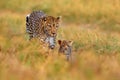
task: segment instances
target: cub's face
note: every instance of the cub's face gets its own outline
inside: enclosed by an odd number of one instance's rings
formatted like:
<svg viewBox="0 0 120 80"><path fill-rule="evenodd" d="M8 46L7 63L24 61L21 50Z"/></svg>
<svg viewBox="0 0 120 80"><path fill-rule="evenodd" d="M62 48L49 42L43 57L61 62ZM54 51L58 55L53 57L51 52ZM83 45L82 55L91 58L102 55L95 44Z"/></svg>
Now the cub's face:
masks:
<svg viewBox="0 0 120 80"><path fill-rule="evenodd" d="M45 32L47 36L56 37L57 33L57 30L59 26L60 21L60 17L54 18L56 17L49 16L45 16L47 17L43 17L42 19L44 22L43 26L44 24L44 32Z"/></svg>
<svg viewBox="0 0 120 80"><path fill-rule="evenodd" d="M70 55L71 53L71 47L73 42L71 41L62 40L64 41L60 40L58 40L59 47L59 51L57 52L62 53L63 53L67 55Z"/></svg>

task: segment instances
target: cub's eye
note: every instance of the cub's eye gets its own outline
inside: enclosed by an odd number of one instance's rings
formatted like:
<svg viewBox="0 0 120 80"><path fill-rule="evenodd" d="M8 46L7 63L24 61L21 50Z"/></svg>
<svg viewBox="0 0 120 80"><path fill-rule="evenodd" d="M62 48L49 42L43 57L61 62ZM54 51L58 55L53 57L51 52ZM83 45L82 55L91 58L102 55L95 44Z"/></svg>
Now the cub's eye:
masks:
<svg viewBox="0 0 120 80"><path fill-rule="evenodd" d="M67 47L65 47L65 50L67 50Z"/></svg>
<svg viewBox="0 0 120 80"><path fill-rule="evenodd" d="M56 27L58 28L59 26L57 23Z"/></svg>

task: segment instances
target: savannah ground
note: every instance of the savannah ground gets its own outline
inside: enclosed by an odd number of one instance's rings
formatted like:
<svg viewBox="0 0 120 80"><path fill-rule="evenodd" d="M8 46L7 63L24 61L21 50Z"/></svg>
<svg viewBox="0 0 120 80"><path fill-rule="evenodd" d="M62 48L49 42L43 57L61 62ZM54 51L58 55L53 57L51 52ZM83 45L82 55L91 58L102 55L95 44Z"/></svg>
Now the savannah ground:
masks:
<svg viewBox="0 0 120 80"><path fill-rule="evenodd" d="M120 80L120 0L28 0L30 1L24 0L1 0L0 3L0 80ZM49 15L56 16L54 17L61 16L62 16L62 20L61 25L58 30L58 33L57 40L60 39L72 40L73 42L73 59L71 62L67 62L64 55L60 56L58 56L58 43L57 45L55 49L56 50L51 51L51 53L48 57L46 54L46 50L42 45L41 46L39 41L34 39L35 40L30 41L28 40L28 36L25 31L25 19L26 15L35 10L42 10Z"/></svg>

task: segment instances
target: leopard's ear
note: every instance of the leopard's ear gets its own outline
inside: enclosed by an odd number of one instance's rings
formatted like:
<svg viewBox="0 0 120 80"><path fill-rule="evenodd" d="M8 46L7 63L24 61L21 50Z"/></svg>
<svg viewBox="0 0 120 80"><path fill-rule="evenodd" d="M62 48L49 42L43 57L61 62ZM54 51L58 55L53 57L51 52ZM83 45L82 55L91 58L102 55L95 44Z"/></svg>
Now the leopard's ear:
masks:
<svg viewBox="0 0 120 80"><path fill-rule="evenodd" d="M68 41L68 43L71 47L73 43L73 41Z"/></svg>
<svg viewBox="0 0 120 80"><path fill-rule="evenodd" d="M47 19L46 18L46 17L43 17L42 19L45 23Z"/></svg>
<svg viewBox="0 0 120 80"><path fill-rule="evenodd" d="M61 16L59 16L56 18L58 22L59 21L61 20Z"/></svg>
<svg viewBox="0 0 120 80"><path fill-rule="evenodd" d="M62 41L60 40L58 40L58 44L61 45Z"/></svg>

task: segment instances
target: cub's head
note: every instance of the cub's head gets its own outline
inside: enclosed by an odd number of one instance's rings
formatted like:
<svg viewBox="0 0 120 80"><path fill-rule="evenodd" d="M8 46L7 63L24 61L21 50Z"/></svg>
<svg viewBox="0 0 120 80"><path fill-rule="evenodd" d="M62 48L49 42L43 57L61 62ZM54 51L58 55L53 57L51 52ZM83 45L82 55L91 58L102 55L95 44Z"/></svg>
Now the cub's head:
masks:
<svg viewBox="0 0 120 80"><path fill-rule="evenodd" d="M71 46L72 48L72 45L73 41L60 40L58 40L59 47L59 51L57 52L62 53L66 55L66 59L69 61L71 57L72 50Z"/></svg>
<svg viewBox="0 0 120 80"><path fill-rule="evenodd" d="M44 31L46 35L52 37L56 37L57 33L57 30L59 26L60 21L60 17L55 18L55 17L50 16L46 16L42 18L42 20L44 24L43 23L44 27Z"/></svg>
<svg viewBox="0 0 120 80"><path fill-rule="evenodd" d="M67 55L71 54L71 48L73 41L60 40L58 40L59 47L59 51L57 52L62 53L63 53Z"/></svg>

